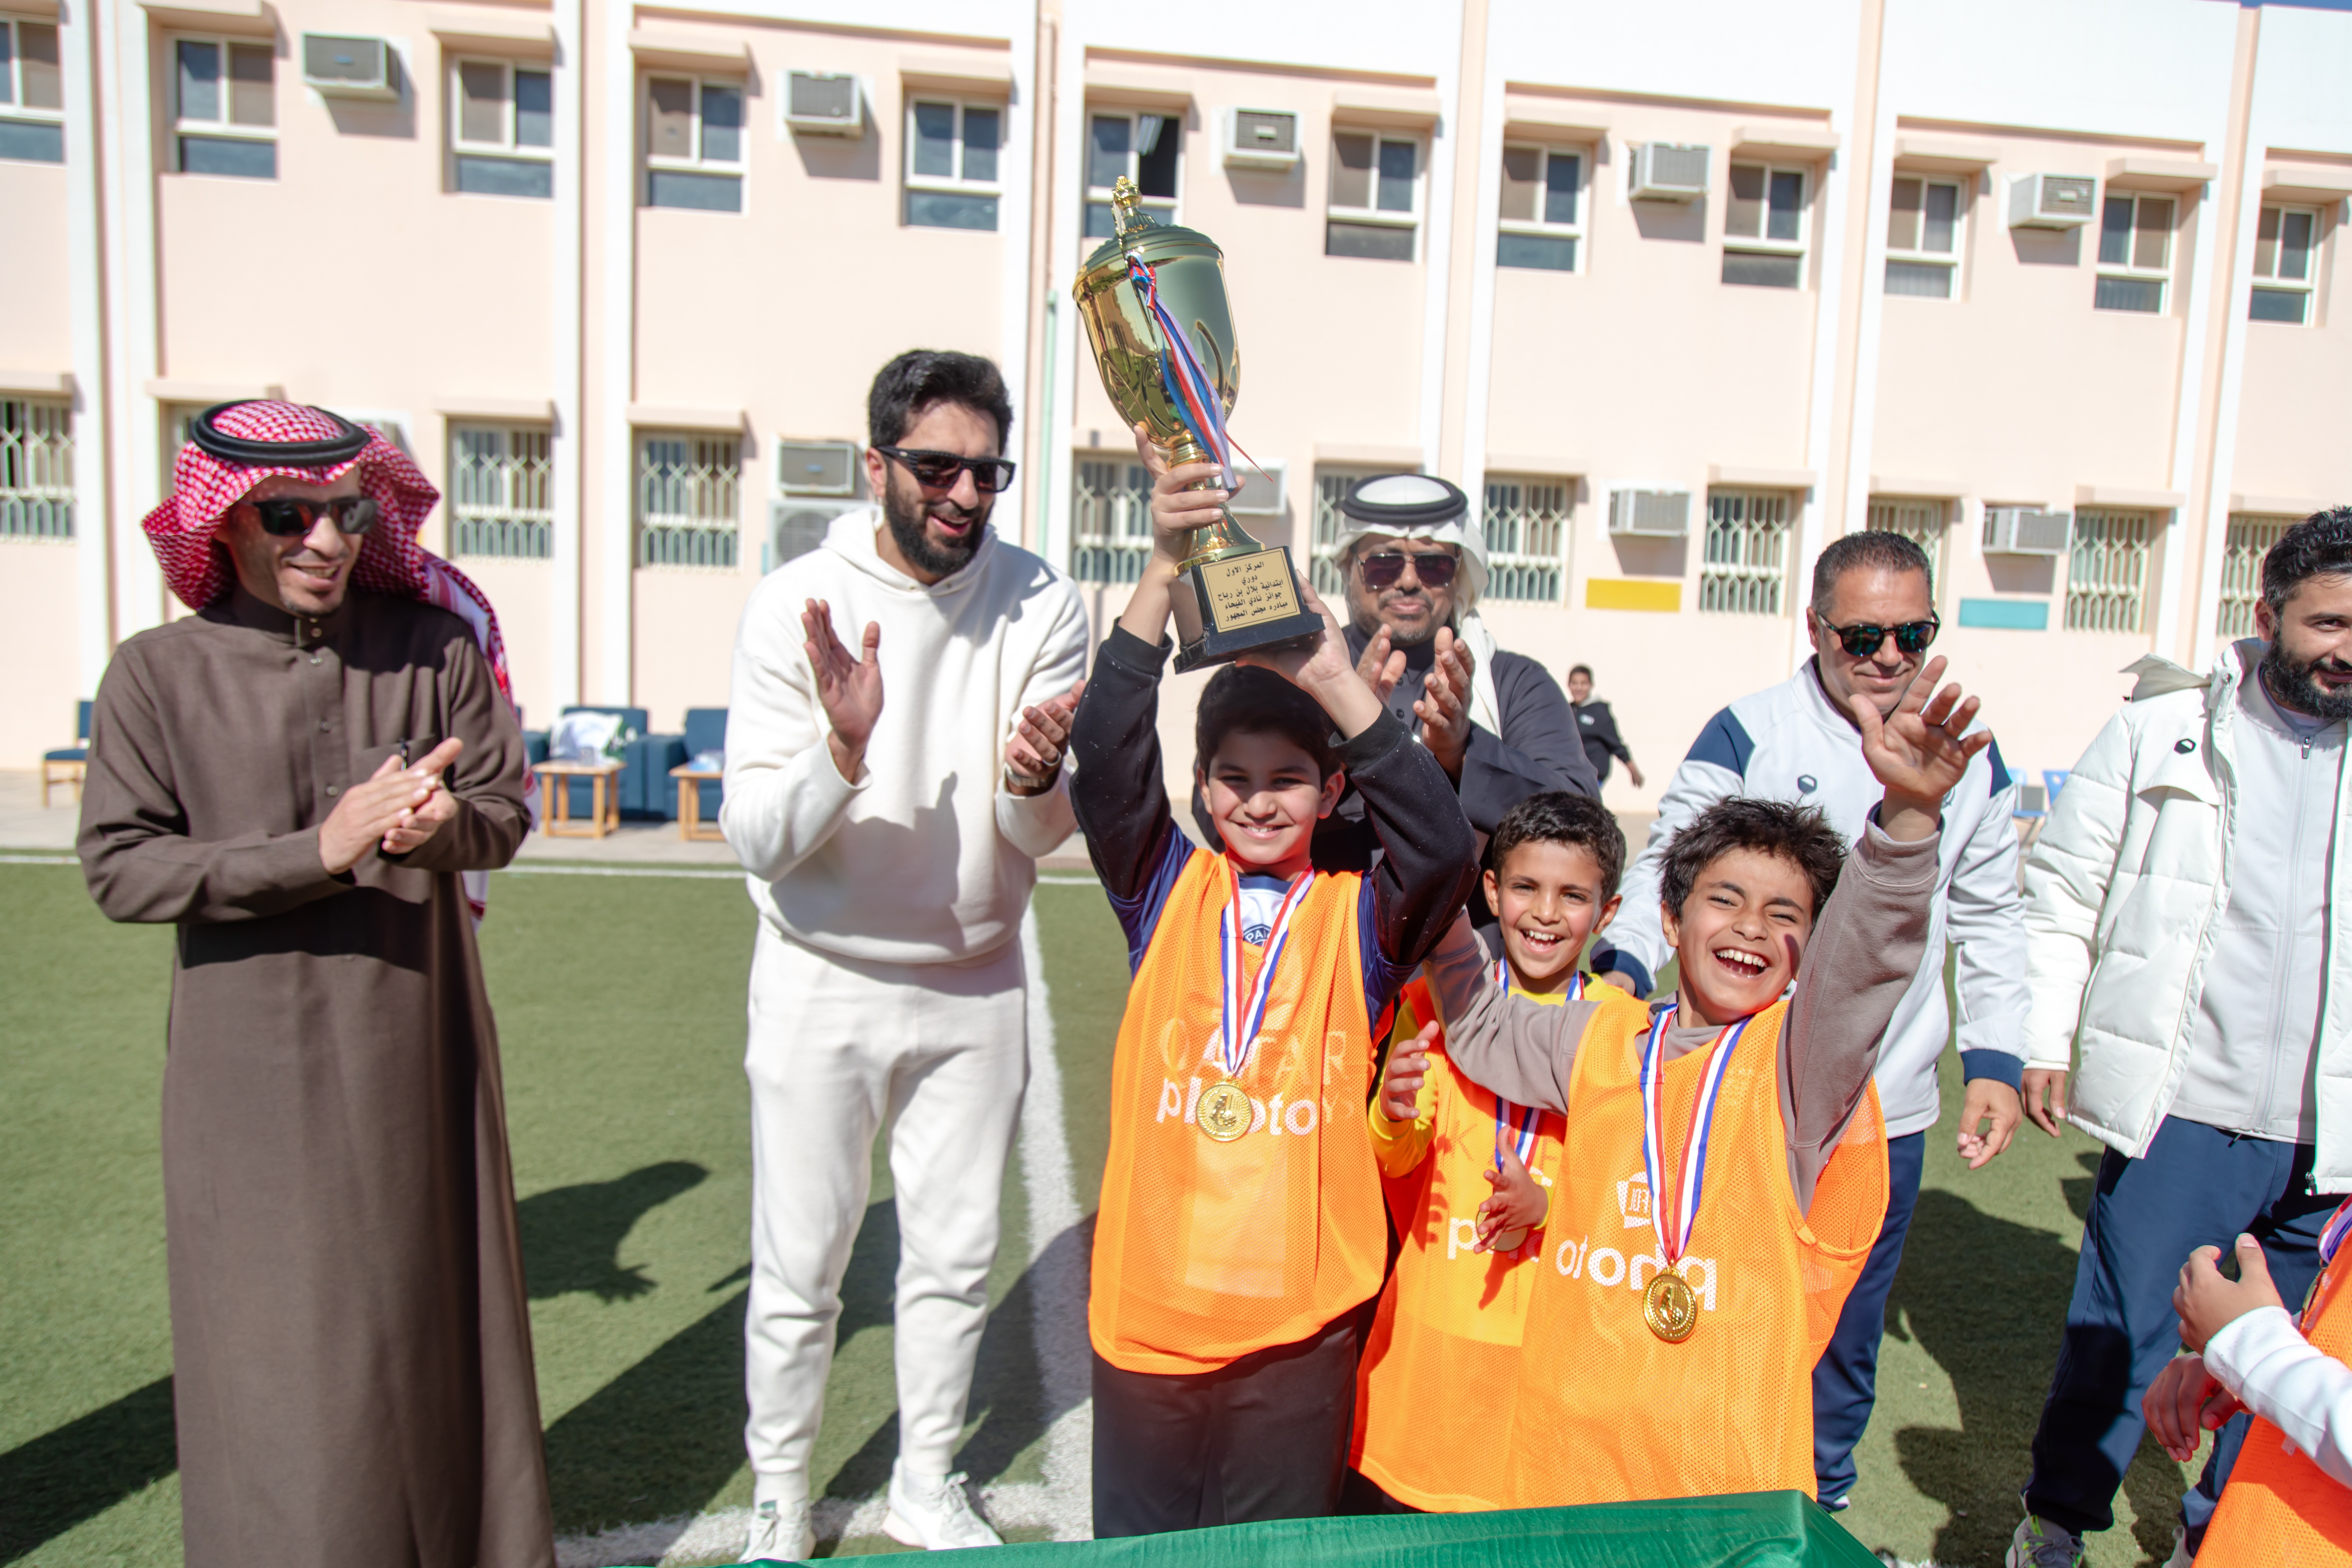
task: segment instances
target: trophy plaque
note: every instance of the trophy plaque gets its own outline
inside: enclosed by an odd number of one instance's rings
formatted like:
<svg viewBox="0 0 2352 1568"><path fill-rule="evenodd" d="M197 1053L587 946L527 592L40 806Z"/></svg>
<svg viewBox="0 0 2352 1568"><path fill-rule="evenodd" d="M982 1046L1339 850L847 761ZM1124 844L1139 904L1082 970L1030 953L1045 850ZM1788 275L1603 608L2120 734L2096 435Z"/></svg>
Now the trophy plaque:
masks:
<svg viewBox="0 0 2352 1568"><path fill-rule="evenodd" d="M1086 261L1072 291L1109 400L1128 425L1143 424L1150 441L1171 467L1206 461L1232 467L1223 422L1239 389L1237 348L1217 245L1194 229L1158 223L1141 210L1135 185L1123 176L1113 188L1114 234ZM1223 508L1219 522L1192 531L1172 594L1179 643L1173 668L1180 673L1271 648L1303 646L1322 632L1323 619L1302 604L1287 548L1260 544Z"/></svg>

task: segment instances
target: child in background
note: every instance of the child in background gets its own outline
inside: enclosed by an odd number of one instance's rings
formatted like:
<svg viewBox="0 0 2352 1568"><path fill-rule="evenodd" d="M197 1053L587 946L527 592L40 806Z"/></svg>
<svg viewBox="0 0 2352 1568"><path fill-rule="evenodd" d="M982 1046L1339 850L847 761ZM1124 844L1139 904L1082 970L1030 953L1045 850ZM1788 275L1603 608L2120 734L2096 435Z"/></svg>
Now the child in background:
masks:
<svg viewBox="0 0 2352 1568"><path fill-rule="evenodd" d="M1516 1508L1812 1488L1811 1372L1884 1220L1887 1188L1886 1142L1871 1079L1881 1036L1924 956L1944 801L1990 735L1967 732L1978 704L1952 686L1936 693L1936 658L1885 721L1866 699L1853 703L1864 756L1885 791L1852 854L1817 810L1739 797L1719 802L1676 834L1664 864L1660 908L1680 964L1677 997L1651 1015L1583 1001L1540 1007L1498 985L1465 921L1457 922L1426 968L1458 1069L1516 1102L1565 1114L1565 1153L1522 1335L1521 1380L1507 1436L1486 1447L1507 1500Z"/></svg>
<svg viewBox="0 0 2352 1568"><path fill-rule="evenodd" d="M2218 1430L2242 1409L2252 1414L2235 1465L2200 1542L2177 1538L2175 1563L2195 1559L2215 1568L2258 1564L2318 1568L2352 1564L2352 1256L2337 1259L2352 1224L2352 1200L2347 1200L2324 1228L2320 1241L2322 1269L2299 1316L2291 1316L2272 1280L2260 1241L2242 1234L2234 1246L2241 1278L2231 1282L2218 1272L2219 1247L2200 1247L2184 1266L2173 1299L2187 1353L2170 1363L2144 1396L2143 1409L2154 1436L2176 1461L2192 1458L2203 1430Z"/></svg>
<svg viewBox="0 0 2352 1568"><path fill-rule="evenodd" d="M1176 827L1164 786L1155 717L1176 568L1191 528L1218 521L1223 491L1182 489L1218 471L1206 464L1165 470L1142 448L1155 473L1153 554L1098 658L1074 722L1072 799L1092 858L1127 936L1133 975L1112 1062L1111 1131L1090 1275L1095 1532L1099 1538L1334 1512L1351 1427L1360 1308L1381 1288L1388 1232L1364 1111L1375 1074L1374 1025L1468 894L1475 845L1446 775L1360 676L1331 615L1301 585L1325 628L1313 647L1251 656L1253 667L1221 668L1201 693L1194 776L1225 849L1195 848ZM1309 859L1312 831L1354 783L1384 851L1373 871L1316 873Z"/></svg>
<svg viewBox="0 0 2352 1568"><path fill-rule="evenodd" d="M1370 1109L1370 1128L1402 1246L1371 1328L1360 1373L1351 1463L1393 1505L1420 1510L1463 1511L1508 1506L1487 1446L1508 1428L1519 1374L1520 1335L1563 1131L1559 1115L1514 1105L1464 1078L1448 1060L1425 983L1415 980L1401 997L1383 1091ZM1550 1006L1586 994L1579 963L1587 941L1615 915L1627 845L1612 816L1593 798L1550 791L1527 798L1500 821L1487 847L1484 879L1487 906L1498 912L1493 974L1511 994ZM1595 987L1593 997L1643 1016L1642 1005L1611 986Z"/></svg>

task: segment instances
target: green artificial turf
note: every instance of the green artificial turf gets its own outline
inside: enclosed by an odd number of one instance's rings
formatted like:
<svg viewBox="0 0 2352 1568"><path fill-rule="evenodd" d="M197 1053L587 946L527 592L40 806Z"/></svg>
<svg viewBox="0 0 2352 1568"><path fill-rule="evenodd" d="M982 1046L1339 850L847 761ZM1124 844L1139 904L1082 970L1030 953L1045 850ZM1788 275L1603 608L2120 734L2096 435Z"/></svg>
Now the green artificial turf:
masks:
<svg viewBox="0 0 2352 1568"><path fill-rule="evenodd" d="M747 1096L740 1063L752 917L739 883L727 879L521 875L499 878L482 945L501 1036L550 1468L559 1529L574 1533L749 1501L742 1455L741 1326L750 1185ZM109 925L95 913L72 867L0 866L0 1563L171 1564L180 1556L156 1130L171 933ZM1927 1185L1891 1309L1878 1414L1864 1442L1850 1525L1866 1545L1948 1564L1999 1562L2063 1313L2093 1145L2030 1133L1986 1173L1958 1170L1947 1126L1931 1133ZM1125 996L1124 945L1097 888L1046 884L1036 899L1080 1210L1092 1209L1107 1143L1109 1049ZM872 1204L853 1255L815 1479L821 1495L856 1500L884 1484L896 1445L889 1318L896 1232L886 1163L877 1158ZM1024 1284L1028 1238L1017 1162L961 1463L982 1482L1035 1480L1045 1417ZM2148 1447L2127 1479L2118 1529L2094 1542L2098 1568L2164 1558L2179 1472Z"/></svg>

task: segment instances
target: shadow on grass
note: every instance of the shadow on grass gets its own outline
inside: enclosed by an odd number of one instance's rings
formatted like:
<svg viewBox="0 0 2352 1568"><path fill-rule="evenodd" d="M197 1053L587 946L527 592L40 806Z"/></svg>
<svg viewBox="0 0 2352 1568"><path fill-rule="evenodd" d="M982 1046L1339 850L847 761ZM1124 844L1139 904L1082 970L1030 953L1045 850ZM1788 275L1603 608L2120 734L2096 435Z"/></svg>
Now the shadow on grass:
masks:
<svg viewBox="0 0 2352 1568"><path fill-rule="evenodd" d="M1903 1263L1887 1304L1887 1334L1917 1342L1951 1379L1961 1417L1958 1430L1912 1426L1894 1435L1900 1465L1916 1490L1951 1509L1954 1516L1936 1537L1931 1557L1937 1563L1999 1562L2022 1510L2018 1497L2031 1466L2031 1447L2063 1333L2078 1254L2050 1232L1986 1215L1955 1194L1929 1187L1921 1192ZM2168 1553L2181 1486L2178 1469L2151 1441L2145 1441L2121 1482L2138 1521L2134 1534L2143 1552L2160 1563ZM2087 1213L2090 1179L2063 1181L2070 1206ZM2096 1153L2083 1159L2095 1170Z"/></svg>
<svg viewBox="0 0 2352 1568"><path fill-rule="evenodd" d="M748 1291L735 1289L725 1300L558 1420L545 1435L554 1514L558 1534L583 1533L702 1511L744 1464L743 1327ZM1021 1276L992 1311L980 1346L969 1415L978 1422L956 1461L979 1484L994 1481L1061 1412L1047 1397L1035 1348L1038 1279L1066 1274L1075 1258L1081 1279L1087 1237L1083 1226L1057 1239L1045 1257ZM845 1273L835 1344L845 1344L861 1331L892 1324L900 1240L894 1201L869 1205ZM898 1449L898 1422L886 1419L835 1474L824 1495L860 1500L885 1489ZM740 1269L711 1287L724 1290L745 1278Z"/></svg>
<svg viewBox="0 0 2352 1568"><path fill-rule="evenodd" d="M609 1182L579 1184L540 1193L517 1204L520 1237L530 1299L543 1300L576 1291L587 1292L608 1303L640 1297L656 1287L638 1268L619 1265L616 1253L631 1230L651 1210L699 1184L709 1174L704 1165L672 1160L644 1167Z"/></svg>
<svg viewBox="0 0 2352 1568"><path fill-rule="evenodd" d="M0 1456L0 1563L13 1562L176 1470L172 1378L165 1376Z"/></svg>

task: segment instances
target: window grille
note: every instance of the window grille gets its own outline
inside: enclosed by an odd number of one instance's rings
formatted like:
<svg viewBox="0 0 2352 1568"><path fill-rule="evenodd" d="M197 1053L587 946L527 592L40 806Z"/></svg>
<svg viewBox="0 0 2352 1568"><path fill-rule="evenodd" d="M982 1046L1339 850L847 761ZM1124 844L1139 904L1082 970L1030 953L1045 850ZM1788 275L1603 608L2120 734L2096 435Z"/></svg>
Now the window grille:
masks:
<svg viewBox="0 0 2352 1568"><path fill-rule="evenodd" d="M2299 519L2291 516L2232 513L2229 519L2222 561L2216 632L2221 638L2231 639L2257 636L2254 609L2262 595L2262 568L2263 558L2281 535Z"/></svg>
<svg viewBox="0 0 2352 1568"><path fill-rule="evenodd" d="M1872 498L1867 508L1866 530L1898 533L1917 544L1927 557L1932 583L1942 579L1941 548L1947 526L1948 506L1943 500Z"/></svg>
<svg viewBox="0 0 2352 1568"><path fill-rule="evenodd" d="M552 477L551 432L545 428L458 425L450 429L449 478L453 555L548 560L552 554Z"/></svg>
<svg viewBox="0 0 2352 1568"><path fill-rule="evenodd" d="M640 437L637 489L641 565L732 568L737 567L740 437L660 434Z"/></svg>
<svg viewBox="0 0 2352 1568"><path fill-rule="evenodd" d="M1743 615L1775 616L1781 614L1787 572L1787 548L1793 508L1787 492L1716 489L1708 494L1709 511L1699 589L1699 609L1707 612Z"/></svg>
<svg viewBox="0 0 2352 1568"><path fill-rule="evenodd" d="M73 449L70 406L62 401L0 399L0 537L67 540L74 536Z"/></svg>
<svg viewBox="0 0 2352 1568"><path fill-rule="evenodd" d="M1353 527L1339 508L1353 485L1380 474L1402 470L1317 468L1313 547L1310 578L1318 595L1328 596L1343 594L1344 584L1337 557L1339 538Z"/></svg>
<svg viewBox="0 0 2352 1568"><path fill-rule="evenodd" d="M1487 480L1482 524L1489 559L1489 572L1484 597L1558 604L1562 597L1570 486L1564 481L1497 476Z"/></svg>
<svg viewBox="0 0 2352 1568"><path fill-rule="evenodd" d="M2157 515L2151 511L2078 509L2074 519L2064 624L2067 629L2133 633L2143 630L2145 587Z"/></svg>
<svg viewBox="0 0 2352 1568"><path fill-rule="evenodd" d="M1140 464L1081 460L1076 465L1072 574L1078 581L1108 584L1131 584L1138 581L1150 555L1152 537L1149 505L1152 479Z"/></svg>

